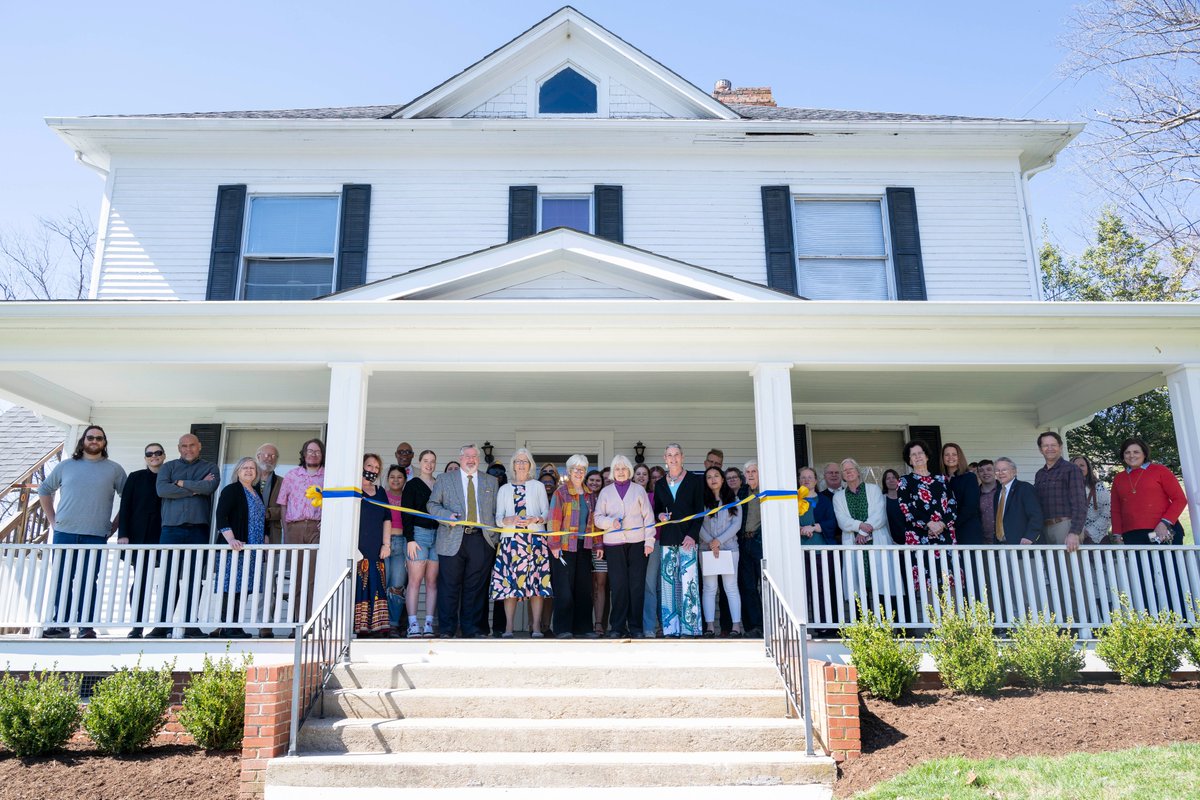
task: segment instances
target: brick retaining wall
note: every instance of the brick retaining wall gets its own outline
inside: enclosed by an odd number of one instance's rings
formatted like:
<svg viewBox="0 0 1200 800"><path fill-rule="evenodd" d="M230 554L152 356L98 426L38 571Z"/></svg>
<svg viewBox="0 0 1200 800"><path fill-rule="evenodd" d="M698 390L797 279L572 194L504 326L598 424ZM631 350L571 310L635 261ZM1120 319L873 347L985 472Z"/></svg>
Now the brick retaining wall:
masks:
<svg viewBox="0 0 1200 800"><path fill-rule="evenodd" d="M812 712L813 733L825 751L839 763L860 757L862 752L857 675L856 667L812 659L808 663Z"/></svg>

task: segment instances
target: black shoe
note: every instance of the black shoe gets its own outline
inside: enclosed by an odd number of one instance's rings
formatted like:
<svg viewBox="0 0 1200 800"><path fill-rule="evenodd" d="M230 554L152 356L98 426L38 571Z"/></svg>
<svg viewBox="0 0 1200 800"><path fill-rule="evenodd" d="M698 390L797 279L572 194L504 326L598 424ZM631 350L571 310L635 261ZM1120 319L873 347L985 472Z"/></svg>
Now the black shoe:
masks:
<svg viewBox="0 0 1200 800"><path fill-rule="evenodd" d="M81 630L78 634L76 638L81 639L96 639L97 635L95 629L89 628Z"/></svg>
<svg viewBox="0 0 1200 800"><path fill-rule="evenodd" d="M260 629L259 637L257 638L264 639L273 639L275 636L273 630L269 629Z"/></svg>
<svg viewBox="0 0 1200 800"><path fill-rule="evenodd" d="M127 638L134 639L141 639L144 633L143 629L135 628L131 630Z"/></svg>
<svg viewBox="0 0 1200 800"><path fill-rule="evenodd" d="M42 638L51 639L61 639L70 637L70 631L65 628L45 628L42 633Z"/></svg>
<svg viewBox="0 0 1200 800"><path fill-rule="evenodd" d="M629 638L624 634L616 630L608 632L607 638L612 639L618 639Z"/></svg>
<svg viewBox="0 0 1200 800"><path fill-rule="evenodd" d="M147 631L143 631L142 638L147 639L164 639L169 637L170 631L165 628L158 628L156 627Z"/></svg>
<svg viewBox="0 0 1200 800"><path fill-rule="evenodd" d="M228 632L224 629L218 628L207 634L207 638L216 639L222 639L229 638Z"/></svg>
<svg viewBox="0 0 1200 800"><path fill-rule="evenodd" d="M467 637L469 638L480 639L484 639L491 638L489 634L480 632L473 635L473 637Z"/></svg>
<svg viewBox="0 0 1200 800"><path fill-rule="evenodd" d="M631 630L628 638L635 639L640 639L647 638L644 634L642 630Z"/></svg>
<svg viewBox="0 0 1200 800"><path fill-rule="evenodd" d="M248 639L252 638L251 634L242 629L235 629L226 632L226 638L235 639Z"/></svg>
<svg viewBox="0 0 1200 800"><path fill-rule="evenodd" d="M208 638L207 635L197 628L188 628L184 630L183 637L185 639L197 639Z"/></svg>
<svg viewBox="0 0 1200 800"><path fill-rule="evenodd" d="M582 634L582 638L593 639L597 639L601 638L601 634L594 631L590 631Z"/></svg>

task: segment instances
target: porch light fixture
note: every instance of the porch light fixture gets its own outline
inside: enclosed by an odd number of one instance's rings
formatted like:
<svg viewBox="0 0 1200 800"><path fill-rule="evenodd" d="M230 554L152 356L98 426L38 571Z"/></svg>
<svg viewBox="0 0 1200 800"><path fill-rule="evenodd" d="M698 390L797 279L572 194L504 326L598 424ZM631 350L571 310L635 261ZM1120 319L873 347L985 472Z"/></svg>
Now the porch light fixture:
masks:
<svg viewBox="0 0 1200 800"><path fill-rule="evenodd" d="M645 461L645 446L643 442L639 440L634 446L635 456L635 462L642 465Z"/></svg>
<svg viewBox="0 0 1200 800"><path fill-rule="evenodd" d="M485 462L490 465L490 464L494 463L493 446L489 441L485 441L482 446Z"/></svg>

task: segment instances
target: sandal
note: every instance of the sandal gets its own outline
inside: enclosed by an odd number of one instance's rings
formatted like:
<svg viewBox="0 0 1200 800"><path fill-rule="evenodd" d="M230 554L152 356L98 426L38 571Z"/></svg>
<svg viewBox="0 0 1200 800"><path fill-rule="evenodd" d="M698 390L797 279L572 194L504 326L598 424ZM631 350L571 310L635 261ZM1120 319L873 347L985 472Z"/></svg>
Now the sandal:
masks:
<svg viewBox="0 0 1200 800"><path fill-rule="evenodd" d="M715 638L715 632L711 629L706 629L703 633L703 638Z"/></svg>
<svg viewBox="0 0 1200 800"><path fill-rule="evenodd" d="M735 628L728 633L729 638L743 638L744 634L743 630Z"/></svg>

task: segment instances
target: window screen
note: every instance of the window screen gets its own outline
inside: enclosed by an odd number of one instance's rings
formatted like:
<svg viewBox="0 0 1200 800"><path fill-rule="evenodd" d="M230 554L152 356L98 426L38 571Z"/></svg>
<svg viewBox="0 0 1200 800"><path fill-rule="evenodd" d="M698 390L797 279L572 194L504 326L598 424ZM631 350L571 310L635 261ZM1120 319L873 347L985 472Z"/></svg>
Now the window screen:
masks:
<svg viewBox="0 0 1200 800"><path fill-rule="evenodd" d="M548 230L555 227L566 227L590 234L592 217L591 206L591 198L587 196L542 196L541 201L541 223L538 231Z"/></svg>
<svg viewBox="0 0 1200 800"><path fill-rule="evenodd" d="M890 296L887 251L883 228L882 208L880 200L822 200L796 199L795 214L798 290L799 294L812 299L835 299L887 300Z"/></svg>
<svg viewBox="0 0 1200 800"><path fill-rule="evenodd" d="M335 262L339 197L264 196L251 198L249 222L246 243L243 300L299 300L308 299L332 292Z"/></svg>

